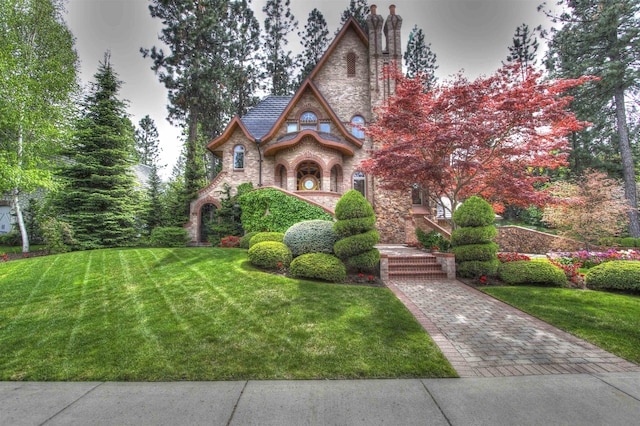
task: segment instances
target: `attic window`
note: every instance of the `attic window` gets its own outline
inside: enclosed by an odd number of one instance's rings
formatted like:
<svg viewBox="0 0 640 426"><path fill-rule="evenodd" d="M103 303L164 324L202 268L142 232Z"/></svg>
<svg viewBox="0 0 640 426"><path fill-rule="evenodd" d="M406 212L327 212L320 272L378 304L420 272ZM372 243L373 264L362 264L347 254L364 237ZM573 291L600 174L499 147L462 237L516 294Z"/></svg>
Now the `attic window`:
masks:
<svg viewBox="0 0 640 426"><path fill-rule="evenodd" d="M300 130L317 130L318 122L317 116L313 112L307 111L300 116Z"/></svg>
<svg viewBox="0 0 640 426"><path fill-rule="evenodd" d="M365 122L365 119L361 116L354 116L351 121L352 129L352 135L356 137L357 138L362 139L365 137L364 130L361 129L360 126L364 126Z"/></svg>
<svg viewBox="0 0 640 426"><path fill-rule="evenodd" d="M349 52L346 57L347 67L347 76L350 77L355 77L356 75L356 56L354 52Z"/></svg>

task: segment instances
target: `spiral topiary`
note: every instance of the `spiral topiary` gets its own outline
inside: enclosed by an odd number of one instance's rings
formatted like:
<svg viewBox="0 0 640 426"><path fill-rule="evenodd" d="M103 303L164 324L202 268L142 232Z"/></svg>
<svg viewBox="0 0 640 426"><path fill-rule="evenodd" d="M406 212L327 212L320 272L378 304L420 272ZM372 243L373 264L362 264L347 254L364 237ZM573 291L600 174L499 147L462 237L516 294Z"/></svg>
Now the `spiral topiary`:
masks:
<svg viewBox="0 0 640 426"><path fill-rule="evenodd" d="M373 269L379 262L381 253L374 247L379 240L379 235L375 228L375 215L372 207L360 192L353 190L349 190L341 197L336 206L335 213L337 221L334 225L334 230L340 239L335 243L334 248L335 254L350 267L357 269Z"/></svg>
<svg viewBox="0 0 640 426"><path fill-rule="evenodd" d="M469 278L477 278L481 276L497 276L499 262L497 258L498 245L491 241L498 234L493 225L495 214L491 205L480 197L474 196L464 202L453 214L454 224L459 227L452 232L451 240L453 248L450 250L456 255L457 273L460 277Z"/></svg>

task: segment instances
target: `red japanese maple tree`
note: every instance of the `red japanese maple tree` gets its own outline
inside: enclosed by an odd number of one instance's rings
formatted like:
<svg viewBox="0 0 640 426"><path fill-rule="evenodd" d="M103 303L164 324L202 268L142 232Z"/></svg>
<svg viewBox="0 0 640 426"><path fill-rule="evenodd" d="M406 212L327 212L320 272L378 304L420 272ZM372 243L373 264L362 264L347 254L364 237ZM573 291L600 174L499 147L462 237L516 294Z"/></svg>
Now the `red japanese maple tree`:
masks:
<svg viewBox="0 0 640 426"><path fill-rule="evenodd" d="M459 73L451 82L440 85L425 93L420 78L409 79L390 69L388 77L396 79L396 95L376 111L379 118L365 130L375 143L372 157L361 164L366 172L382 178L384 188L405 189L416 183L429 191L429 197L437 202L447 197L455 207L460 200L478 194L494 205L498 212L504 204L527 206L545 204L547 193L536 188L549 178L540 171L566 166L569 146L566 136L571 132L582 129L587 123L578 121L572 113L566 110L571 98L562 94L568 89L584 83L592 77L569 80L543 80L541 73L530 70L524 79L514 77L514 65L506 65L491 76L469 81Z"/></svg>

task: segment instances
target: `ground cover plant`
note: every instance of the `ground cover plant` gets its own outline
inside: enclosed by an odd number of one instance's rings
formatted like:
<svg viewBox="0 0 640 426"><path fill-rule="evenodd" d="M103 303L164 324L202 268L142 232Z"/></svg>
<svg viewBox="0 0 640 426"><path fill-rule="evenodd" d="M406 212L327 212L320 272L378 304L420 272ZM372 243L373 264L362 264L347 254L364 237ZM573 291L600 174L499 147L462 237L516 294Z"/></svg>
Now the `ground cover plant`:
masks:
<svg viewBox="0 0 640 426"><path fill-rule="evenodd" d="M640 296L614 294L601 292L570 289L530 287L499 287L481 287L482 291L574 335L586 340L610 352L640 365Z"/></svg>
<svg viewBox="0 0 640 426"><path fill-rule="evenodd" d="M110 249L78 252L0 263L0 380L89 380L128 381L359 378L390 377L450 377L456 374L429 337L408 311L388 289L312 282L292 279L259 271L248 262L246 250L214 248L153 248L149 249Z"/></svg>

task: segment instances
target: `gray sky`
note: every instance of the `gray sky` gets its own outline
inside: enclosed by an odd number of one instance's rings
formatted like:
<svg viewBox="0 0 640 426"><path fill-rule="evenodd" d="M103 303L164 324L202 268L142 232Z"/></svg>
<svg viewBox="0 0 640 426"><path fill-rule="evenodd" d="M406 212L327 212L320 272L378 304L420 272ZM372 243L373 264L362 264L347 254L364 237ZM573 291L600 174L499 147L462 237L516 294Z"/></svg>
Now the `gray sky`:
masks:
<svg viewBox="0 0 640 426"><path fill-rule="evenodd" d="M67 0L67 22L74 36L81 63L81 78L83 83L90 82L106 50L111 50L111 60L123 83L121 96L129 101L129 112L135 125L147 113L153 118L159 130L162 151L161 163L166 165L161 176L168 177L181 149L180 129L172 126L166 120L166 92L150 68L151 60L141 58L139 47L159 46L158 36L162 27L159 20L151 18L148 9L149 0ZM525 22L531 29L539 24L550 25L537 7L543 0L387 0L383 1L369 0L369 4L377 4L379 14L386 18L389 4L395 4L397 13L403 18L403 43L405 48L409 33L415 24L423 30L427 42L437 56L438 69L436 74L441 82L461 70L471 79L483 74L490 74L501 66L501 61L505 60L516 27ZM291 9L299 23L299 30L303 29L310 11L315 7L323 13L332 38L338 26L341 13L349 6L349 0L291 0ZM252 5L262 26L264 18L261 10L267 0L253 0ZM301 48L295 33L289 44L290 50L297 51Z"/></svg>

